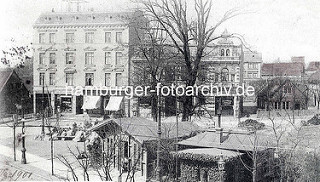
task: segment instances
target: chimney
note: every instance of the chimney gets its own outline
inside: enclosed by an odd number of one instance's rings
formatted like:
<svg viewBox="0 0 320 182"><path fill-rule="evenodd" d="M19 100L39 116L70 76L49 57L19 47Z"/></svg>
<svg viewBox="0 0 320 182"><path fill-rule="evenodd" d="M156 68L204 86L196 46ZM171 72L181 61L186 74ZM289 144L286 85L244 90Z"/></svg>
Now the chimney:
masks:
<svg viewBox="0 0 320 182"><path fill-rule="evenodd" d="M216 128L216 131L219 136L219 143L221 144L223 141L223 128Z"/></svg>

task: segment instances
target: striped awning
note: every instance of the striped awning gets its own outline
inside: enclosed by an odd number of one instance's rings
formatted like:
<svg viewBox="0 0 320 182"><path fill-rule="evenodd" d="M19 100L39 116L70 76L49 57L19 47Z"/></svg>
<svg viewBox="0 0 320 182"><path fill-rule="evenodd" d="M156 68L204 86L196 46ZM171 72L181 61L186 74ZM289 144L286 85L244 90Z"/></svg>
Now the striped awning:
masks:
<svg viewBox="0 0 320 182"><path fill-rule="evenodd" d="M123 97L121 96L111 96L108 103L106 108L104 109L107 111L118 111L120 108L121 103L123 99Z"/></svg>
<svg viewBox="0 0 320 182"><path fill-rule="evenodd" d="M99 108L101 104L100 97L101 96L87 96L84 103L83 104L82 109L84 110L91 109L95 109Z"/></svg>

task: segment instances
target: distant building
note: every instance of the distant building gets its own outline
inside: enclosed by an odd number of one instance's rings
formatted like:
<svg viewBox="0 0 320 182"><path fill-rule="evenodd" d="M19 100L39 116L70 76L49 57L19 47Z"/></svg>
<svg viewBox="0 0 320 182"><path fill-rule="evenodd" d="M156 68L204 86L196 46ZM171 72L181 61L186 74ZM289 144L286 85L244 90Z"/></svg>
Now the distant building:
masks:
<svg viewBox="0 0 320 182"><path fill-rule="evenodd" d="M2 117L9 116L13 114L17 114L22 115L28 113L30 113L32 106L32 102L31 95L22 81L13 69L8 68L6 69L0 69L0 101L1 105L0 106L0 116Z"/></svg>
<svg viewBox="0 0 320 182"><path fill-rule="evenodd" d="M262 80L263 79L265 79L277 77L282 77L294 79L298 79L300 80L304 78L305 74L304 75L305 71L304 63L298 62L282 62L278 63L266 63L262 64L261 73Z"/></svg>
<svg viewBox="0 0 320 182"><path fill-rule="evenodd" d="M115 90L115 87L126 86L130 84L129 79L130 75L129 71L131 57L129 47L135 43L137 30L135 27L139 26L144 20L142 12L136 12L120 12L116 13L100 12L56 12L44 13L39 16L34 25L34 62L33 66L34 86L34 113L40 113L43 107L52 107L53 111L57 111L57 106L60 106L60 111L64 113L80 114L85 111L92 114L103 115L106 106L110 98L110 92L106 93L100 93L100 87L106 87L119 95L123 95L123 92ZM121 109L125 116L131 115L130 100L125 100ZM77 91L77 95L72 94L72 89Z"/></svg>
<svg viewBox="0 0 320 182"><path fill-rule="evenodd" d="M295 56L291 57L291 62L296 63L302 63L305 67L305 57L303 56Z"/></svg>
<svg viewBox="0 0 320 182"><path fill-rule="evenodd" d="M295 81L287 78L277 78L265 80L263 89L259 90L257 94L258 109L275 110L294 110L307 109L309 100L308 90L307 86L303 84L299 81Z"/></svg>
<svg viewBox="0 0 320 182"><path fill-rule="evenodd" d="M306 69L306 74L309 75L310 75L320 70L320 61L312 61L312 63L311 61Z"/></svg>

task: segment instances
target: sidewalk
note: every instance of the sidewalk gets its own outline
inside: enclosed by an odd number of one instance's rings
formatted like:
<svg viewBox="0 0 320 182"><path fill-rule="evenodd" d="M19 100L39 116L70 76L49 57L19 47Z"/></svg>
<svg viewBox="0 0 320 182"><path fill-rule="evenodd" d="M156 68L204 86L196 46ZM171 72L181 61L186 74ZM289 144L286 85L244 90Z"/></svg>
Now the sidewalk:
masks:
<svg viewBox="0 0 320 182"><path fill-rule="evenodd" d="M49 159L42 158L27 152L26 153L27 164L22 164L20 163L22 154L20 150L17 150L16 155L17 161L13 161L13 149L9 147L2 145L0 145L0 155L4 158L9 159L3 162L7 163L6 164L15 168L32 173L37 178L39 178L43 180L53 181L62 180L66 179L67 169L64 165L57 162L54 162L54 168L55 176L51 176L51 160Z"/></svg>

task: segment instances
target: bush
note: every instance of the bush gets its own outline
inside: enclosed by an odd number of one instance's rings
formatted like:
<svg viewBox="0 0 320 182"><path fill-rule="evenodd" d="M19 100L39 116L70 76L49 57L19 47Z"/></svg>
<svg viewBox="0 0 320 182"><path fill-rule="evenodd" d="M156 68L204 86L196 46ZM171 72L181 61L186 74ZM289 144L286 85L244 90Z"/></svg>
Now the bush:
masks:
<svg viewBox="0 0 320 182"><path fill-rule="evenodd" d="M244 127L250 129L259 130L264 129L265 125L265 124L252 119L248 119L244 121L239 123L238 126L239 127Z"/></svg>
<svg viewBox="0 0 320 182"><path fill-rule="evenodd" d="M313 117L306 122L302 122L303 126L312 125L320 125L320 114L315 114Z"/></svg>

